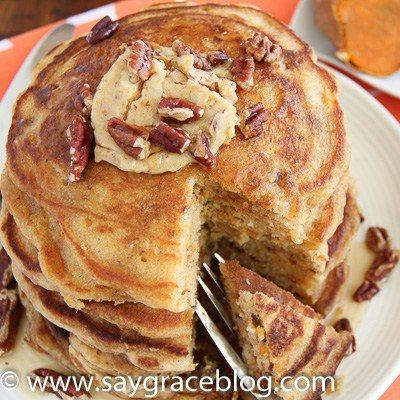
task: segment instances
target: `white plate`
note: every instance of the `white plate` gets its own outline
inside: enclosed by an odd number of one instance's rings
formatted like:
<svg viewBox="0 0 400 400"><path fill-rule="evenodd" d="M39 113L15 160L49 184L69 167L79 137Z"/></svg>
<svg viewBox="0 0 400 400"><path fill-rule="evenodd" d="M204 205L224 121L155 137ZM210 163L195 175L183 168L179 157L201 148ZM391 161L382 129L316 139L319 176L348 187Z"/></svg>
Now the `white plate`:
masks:
<svg viewBox="0 0 400 400"><path fill-rule="evenodd" d="M340 88L341 101L346 114L349 135L352 143L352 173L358 184L360 195L359 199L366 221L356 241L363 242L366 226L377 224L387 227L395 240L395 246L400 247L400 176L399 172L400 148L400 126L386 109L364 90L348 78L335 72ZM381 292L365 307L361 322L356 326L357 345L357 353L344 360L337 374L344 377L344 384L337 393L327 398L334 400L377 400L400 373L400 320L398 316L400 308L400 267L384 284ZM16 357L11 354L4 359L0 359L0 370L13 369L19 372L21 377L34 368L53 365L50 361L44 365L45 358L39 356L25 344L16 351ZM21 400L43 399L48 397L29 393L21 389L10 392L0 389L0 399ZM361 267L366 267L366 262L355 257L352 261L362 263ZM9 362L9 366L4 366L5 361ZM95 399L104 398L96 395Z"/></svg>
<svg viewBox="0 0 400 400"><path fill-rule="evenodd" d="M393 237L395 247L400 248L400 171L399 167L400 153L400 125L390 113L373 97L353 81L342 74L335 71L340 90L340 100L346 116L348 131L352 146L352 172L359 190L359 203L366 219L355 242L363 242L366 228L372 225L380 225L387 228ZM343 362L337 374L344 376L344 389L331 397L336 400L377 400L400 374L400 320L399 316L400 304L400 267L382 285L382 290L366 307L362 320L356 329L357 343L357 352ZM350 267L357 268L357 264Z"/></svg>
<svg viewBox="0 0 400 400"><path fill-rule="evenodd" d="M312 0L301 0L298 5L292 18L290 25L297 35L312 46L317 55L320 60L327 62L340 68L352 74L361 80L395 97L400 98L400 71L397 72L387 77L381 78L363 73L346 64L335 57L335 48L325 35L320 30L315 23L315 17Z"/></svg>

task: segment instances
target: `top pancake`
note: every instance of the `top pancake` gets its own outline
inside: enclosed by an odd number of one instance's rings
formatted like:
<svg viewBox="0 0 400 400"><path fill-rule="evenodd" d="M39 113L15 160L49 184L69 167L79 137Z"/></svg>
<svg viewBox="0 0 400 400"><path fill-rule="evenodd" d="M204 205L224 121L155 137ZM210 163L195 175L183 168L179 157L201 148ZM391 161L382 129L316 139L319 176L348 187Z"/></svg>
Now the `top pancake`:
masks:
<svg viewBox="0 0 400 400"><path fill-rule="evenodd" d="M347 169L349 154L341 110L336 99L336 86L330 74L315 64L310 48L299 40L289 29L264 13L249 8L212 5L151 10L121 19L118 29L112 37L95 45L89 45L84 38L77 39L53 55L53 60L40 72L30 88L22 95L16 106L7 148L10 171L17 184L40 202L52 207L62 207L66 212L78 209L110 216L129 209L132 217L140 218L140 205L144 194L159 185L170 184L168 192L158 192L160 198L171 197L178 191L179 179L175 176L183 174L204 175L223 187L267 208L279 219L284 219L294 232L302 232L310 213L310 208L317 208L330 197ZM143 39L168 47L176 37L200 51L223 49L233 58L242 52L240 44L258 30L262 30L284 49L284 67L276 69L265 63L257 63L254 88L248 91L238 90L238 115L242 115L245 108L262 101L271 115L259 140L245 140L238 134L229 145L220 150L215 168L210 172L194 165L174 174L152 176L123 172L108 164L91 162L82 181L69 186L66 181L69 158L69 147L65 132L75 113L71 104L78 82L86 81L95 89L100 80L122 51L121 45L136 39ZM156 210L162 215L168 215L171 202L165 199L168 205ZM101 193L101 203L94 193Z"/></svg>

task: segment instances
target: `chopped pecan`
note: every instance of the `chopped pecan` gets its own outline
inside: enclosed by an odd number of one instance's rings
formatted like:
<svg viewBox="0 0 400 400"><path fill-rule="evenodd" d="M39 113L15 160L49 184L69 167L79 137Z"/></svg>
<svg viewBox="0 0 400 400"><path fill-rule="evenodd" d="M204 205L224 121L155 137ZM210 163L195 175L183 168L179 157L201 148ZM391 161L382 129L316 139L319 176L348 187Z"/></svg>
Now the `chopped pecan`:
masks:
<svg viewBox="0 0 400 400"><path fill-rule="evenodd" d="M74 182L80 180L83 172L89 161L91 146L91 137L92 137L90 129L85 119L80 115L74 118L71 125L67 128L67 136L70 141L70 159L69 174L68 178L70 182Z"/></svg>
<svg viewBox="0 0 400 400"><path fill-rule="evenodd" d="M0 292L0 355L1 355L9 351L13 347L16 338L21 315L21 307L17 291L13 289L2 289Z"/></svg>
<svg viewBox="0 0 400 400"><path fill-rule="evenodd" d="M382 265L383 264L395 264L399 262L399 251L398 251L391 249L385 249L377 254L371 266L371 268L376 268Z"/></svg>
<svg viewBox="0 0 400 400"><path fill-rule="evenodd" d="M173 127L162 121L160 121L154 129L150 133L149 138L150 142L158 146L162 147L171 152L181 154L186 150L190 143L190 137L181 129Z"/></svg>
<svg viewBox="0 0 400 400"><path fill-rule="evenodd" d="M153 61L152 63L153 54L153 50L151 46L146 42L142 40L136 40L131 44L130 49L133 51L128 60L128 64L134 74L140 79L144 81L150 77L152 69Z"/></svg>
<svg viewBox="0 0 400 400"><path fill-rule="evenodd" d="M280 46L275 44L266 36L259 33L255 33L252 37L247 39L243 44L247 53L253 56L256 61L272 62L276 60L281 56L282 50Z"/></svg>
<svg viewBox="0 0 400 400"><path fill-rule="evenodd" d="M92 105L93 101L93 94L89 84L85 83L79 86L77 95L74 100L74 105L75 109L83 114L83 115L88 116L91 114Z"/></svg>
<svg viewBox="0 0 400 400"><path fill-rule="evenodd" d="M208 137L201 131L192 144L190 149L193 156L199 163L207 167L213 167L215 164L215 157L211 150L210 145L210 141Z"/></svg>
<svg viewBox="0 0 400 400"><path fill-rule="evenodd" d="M229 60L229 58L227 54L223 51L213 51L209 53L208 52L207 58L210 63L212 66L219 65Z"/></svg>
<svg viewBox="0 0 400 400"><path fill-rule="evenodd" d="M268 112L265 109L262 103L259 102L245 110L244 121L241 127L241 131L243 135L246 139L251 138L258 136L262 133L263 129L263 125L267 120L269 116Z"/></svg>
<svg viewBox="0 0 400 400"><path fill-rule="evenodd" d="M3 289L8 287L11 283L13 279L13 276L11 268L11 260L3 247L0 251L0 289Z"/></svg>
<svg viewBox="0 0 400 400"><path fill-rule="evenodd" d="M356 341L352 327L349 320L347 318L343 318L339 320L332 326L338 332L342 331L346 331L350 332L353 336L351 349L351 353L350 354L354 353L356 350Z"/></svg>
<svg viewBox="0 0 400 400"><path fill-rule="evenodd" d="M158 112L161 117L171 118L177 121L181 122L191 120L196 120L202 117L204 113L204 109L189 101L183 99L171 97L165 97L167 98L162 98L158 104Z"/></svg>
<svg viewBox="0 0 400 400"><path fill-rule="evenodd" d="M200 53L199 53L195 51L189 46L184 43L180 40L176 39L172 44L172 48L178 56L186 55L189 54L193 55L194 59L194 64L193 62L194 67L199 69L206 70L210 70L211 68L211 64L207 59L207 58Z"/></svg>
<svg viewBox="0 0 400 400"><path fill-rule="evenodd" d="M118 26L118 21L112 21L109 16L106 16L99 21L99 22L95 24L89 33L87 34L86 39L88 43L93 44L97 43L111 36L116 30Z"/></svg>
<svg viewBox="0 0 400 400"><path fill-rule="evenodd" d="M361 302L371 300L380 290L377 284L373 282L367 280L363 282L363 283L356 291L353 296L353 299L357 302Z"/></svg>
<svg viewBox="0 0 400 400"><path fill-rule="evenodd" d="M248 54L244 54L234 59L231 68L231 72L235 81L242 89L247 90L254 85L253 74L255 69L255 65L254 60L252 56Z"/></svg>
<svg viewBox="0 0 400 400"><path fill-rule="evenodd" d="M107 129L110 135L118 146L128 155L136 159L142 159L147 156L149 144L147 140L149 134L147 129L136 125L131 125L118 118L113 118L108 121Z"/></svg>
<svg viewBox="0 0 400 400"><path fill-rule="evenodd" d="M391 240L389 235L386 229L379 227L369 227L366 236L366 244L370 250L375 251L373 252L378 252L382 251L391 247Z"/></svg>
<svg viewBox="0 0 400 400"><path fill-rule="evenodd" d="M373 282L377 282L382 280L388 276L397 264L399 261L400 256L399 252L391 249L386 249L378 253L371 266L371 267L367 273L367 279Z"/></svg>
<svg viewBox="0 0 400 400"><path fill-rule="evenodd" d="M54 394L61 399L76 400L87 400L91 398L90 392L82 389L77 390L74 380L70 379L68 376L64 375L59 372L50 369L44 368L34 369L31 374L33 378L39 378L44 386L44 391ZM79 380L75 380L75 382L79 383Z"/></svg>

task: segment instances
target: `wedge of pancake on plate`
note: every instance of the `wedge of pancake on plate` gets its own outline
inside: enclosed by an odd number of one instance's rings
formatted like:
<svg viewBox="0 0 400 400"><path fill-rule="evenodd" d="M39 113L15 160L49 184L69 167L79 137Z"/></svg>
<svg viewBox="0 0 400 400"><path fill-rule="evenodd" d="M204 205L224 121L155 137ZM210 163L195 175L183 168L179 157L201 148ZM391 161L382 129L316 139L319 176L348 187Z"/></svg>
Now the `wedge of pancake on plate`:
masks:
<svg viewBox="0 0 400 400"><path fill-rule="evenodd" d="M321 377L333 376L340 362L349 348L353 339L351 333L346 331L338 332L331 326L325 326L320 315L311 308L303 304L292 295L253 272L240 266L235 260L221 265L222 278L236 326L241 344L244 359L249 366L251 374L255 376L267 375L272 377L277 387L281 379L292 377L285 385L285 389L292 386L293 391L277 390L278 395L284 399L317 399L322 390L320 386L315 390L295 390L294 381L297 377L317 376Z"/></svg>
<svg viewBox="0 0 400 400"><path fill-rule="evenodd" d="M29 319L27 338L36 347L59 359L66 357L68 365L78 372L100 376L126 374L134 376L192 374L215 370L220 356L195 356L196 348L202 347L204 332L196 337L194 310L196 302L198 268L205 255L216 249L297 296L296 307L326 315L338 301L347 277L346 256L360 221L355 192L349 173L350 150L333 76L316 64L312 50L286 27L267 14L250 7L174 4L154 7L115 22L105 18L85 36L59 46L44 58L30 87L18 98L7 143L7 164L2 176L1 239L12 260L12 267ZM343 355L346 341L326 327L326 340L333 337L338 347L325 372L334 373ZM308 330L321 323L300 313ZM312 374L315 361L312 356L303 369Z"/></svg>

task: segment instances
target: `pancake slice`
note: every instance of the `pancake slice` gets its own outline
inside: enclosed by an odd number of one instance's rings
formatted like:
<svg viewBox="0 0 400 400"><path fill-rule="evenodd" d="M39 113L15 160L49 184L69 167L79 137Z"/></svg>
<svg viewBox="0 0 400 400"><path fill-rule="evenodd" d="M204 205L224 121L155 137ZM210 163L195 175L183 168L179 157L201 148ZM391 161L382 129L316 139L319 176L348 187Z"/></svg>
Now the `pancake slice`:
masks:
<svg viewBox="0 0 400 400"><path fill-rule="evenodd" d="M188 335L180 336L173 338L154 339L142 336L134 330L121 328L98 317L90 315L78 310L70 309L57 292L52 292L35 285L17 269L13 265L13 272L20 289L29 300L37 311L54 324L78 336L82 341L103 351L118 354L125 354L131 363L140 368L150 371L189 371L194 369L192 357L193 344L192 332Z"/></svg>
<svg viewBox="0 0 400 400"><path fill-rule="evenodd" d="M315 377L333 376L338 366L351 344L352 336L349 332L336 332L332 327L324 325L319 314L303 304L288 293L249 270L242 267L234 260L220 265L225 289L235 322L244 359L252 376L271 376L277 385L283 377L294 377L305 376L310 378ZM291 387L293 391L286 392L282 390L278 391L279 396L286 400L301 400L318 398L322 390L320 385L316 391L299 391L290 386L294 384L294 379L285 382L286 387Z"/></svg>

